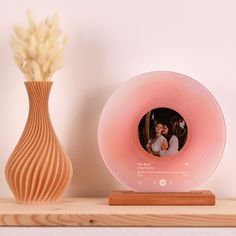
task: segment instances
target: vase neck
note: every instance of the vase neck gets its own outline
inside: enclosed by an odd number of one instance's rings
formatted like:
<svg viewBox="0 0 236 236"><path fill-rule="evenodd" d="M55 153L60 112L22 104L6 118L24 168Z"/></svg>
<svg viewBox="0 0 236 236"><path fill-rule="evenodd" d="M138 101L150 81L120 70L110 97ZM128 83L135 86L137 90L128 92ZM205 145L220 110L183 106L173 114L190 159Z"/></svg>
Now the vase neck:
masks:
<svg viewBox="0 0 236 236"><path fill-rule="evenodd" d="M50 91L53 83L49 81L34 81L30 82L25 82L25 84L29 99L29 107L31 111L32 109L39 112L44 111L48 111L48 103Z"/></svg>

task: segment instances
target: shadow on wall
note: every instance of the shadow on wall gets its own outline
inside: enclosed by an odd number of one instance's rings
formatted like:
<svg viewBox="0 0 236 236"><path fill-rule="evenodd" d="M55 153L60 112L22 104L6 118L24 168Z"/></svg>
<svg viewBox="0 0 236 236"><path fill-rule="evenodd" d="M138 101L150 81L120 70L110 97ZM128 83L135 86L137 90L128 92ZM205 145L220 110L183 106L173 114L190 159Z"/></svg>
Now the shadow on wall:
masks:
<svg viewBox="0 0 236 236"><path fill-rule="evenodd" d="M106 101L115 89L118 86L110 78L109 74L106 70L105 66L107 58L105 58L105 49L101 47L98 42L89 35L87 39L82 39L80 34L80 40L77 44L79 45L76 51L80 53L74 53L72 58L71 70L74 74L70 78L75 93L74 98L75 99L73 107L69 129L66 141L67 152L72 162L74 172L71 185L67 195L71 197L81 197L88 196L93 197L106 196L114 189L120 185L111 174L106 167L100 154L98 146L97 135L99 119L101 112Z"/></svg>

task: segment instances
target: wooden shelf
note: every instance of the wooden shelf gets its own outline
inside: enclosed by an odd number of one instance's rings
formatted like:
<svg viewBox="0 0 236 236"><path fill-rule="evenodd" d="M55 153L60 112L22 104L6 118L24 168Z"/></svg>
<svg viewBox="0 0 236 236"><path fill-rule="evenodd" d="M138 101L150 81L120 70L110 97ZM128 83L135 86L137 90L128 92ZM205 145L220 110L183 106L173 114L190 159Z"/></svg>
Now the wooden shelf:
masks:
<svg viewBox="0 0 236 236"><path fill-rule="evenodd" d="M135 227L142 226L185 226L206 227L210 226L219 227L236 227L236 200L233 199L229 200L216 200L216 206L108 206L108 199L102 198L76 198L74 199L65 199L59 203L47 205L26 205L18 204L12 199L0 199L0 226L104 226L131 226Z"/></svg>

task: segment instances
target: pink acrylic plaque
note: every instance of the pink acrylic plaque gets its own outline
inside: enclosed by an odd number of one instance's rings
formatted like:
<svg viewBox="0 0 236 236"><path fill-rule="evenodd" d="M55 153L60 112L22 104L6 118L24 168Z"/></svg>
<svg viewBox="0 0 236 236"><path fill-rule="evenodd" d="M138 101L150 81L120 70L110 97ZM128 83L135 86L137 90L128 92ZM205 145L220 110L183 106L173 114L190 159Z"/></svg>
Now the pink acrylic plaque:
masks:
<svg viewBox="0 0 236 236"><path fill-rule="evenodd" d="M224 118L221 110L217 102L210 92L198 82L185 75L173 72L159 71L161 72L152 72L143 74L128 81L115 92L106 103L100 118L98 137L99 146L105 164L115 177L122 183L134 191L143 192L162 192L189 191L198 186L211 175L220 161L224 148L226 135ZM149 111L161 107L169 108L181 114L188 126L188 134L186 142L182 149L177 153L167 158L155 157L144 150L140 144L138 133L138 125L143 116Z"/></svg>

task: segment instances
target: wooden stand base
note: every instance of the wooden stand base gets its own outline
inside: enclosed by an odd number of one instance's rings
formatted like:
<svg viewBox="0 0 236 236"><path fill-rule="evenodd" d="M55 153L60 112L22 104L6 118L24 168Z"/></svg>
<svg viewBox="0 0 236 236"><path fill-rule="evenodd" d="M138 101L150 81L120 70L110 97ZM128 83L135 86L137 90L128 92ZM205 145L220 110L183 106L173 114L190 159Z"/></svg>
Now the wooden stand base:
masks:
<svg viewBox="0 0 236 236"><path fill-rule="evenodd" d="M203 190L198 190L187 192L165 192L149 193L145 193L135 192L126 190L122 190L120 191L112 191L112 192L109 196L109 205L180 205L185 206L192 205L215 205L215 196L211 191Z"/></svg>

